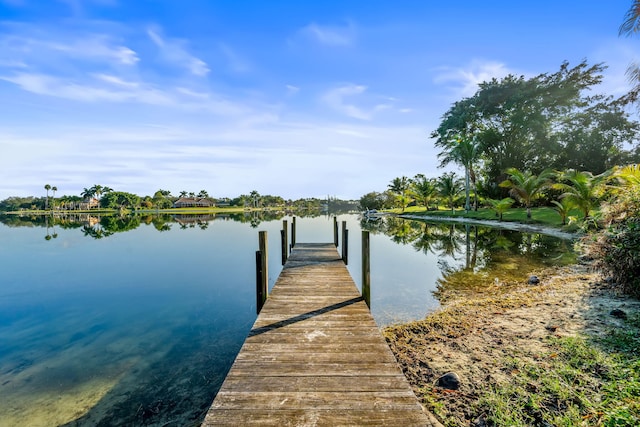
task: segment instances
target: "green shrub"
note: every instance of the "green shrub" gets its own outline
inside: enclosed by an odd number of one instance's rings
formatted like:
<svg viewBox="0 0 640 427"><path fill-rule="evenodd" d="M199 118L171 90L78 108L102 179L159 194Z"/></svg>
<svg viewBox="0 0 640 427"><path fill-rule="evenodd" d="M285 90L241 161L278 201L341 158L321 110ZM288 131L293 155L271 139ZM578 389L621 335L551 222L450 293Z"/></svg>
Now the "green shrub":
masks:
<svg viewBox="0 0 640 427"><path fill-rule="evenodd" d="M640 296L640 185L630 185L620 192L610 201L603 206L602 213L602 220L606 228L598 233L590 246L590 253L596 260L596 266L609 276L620 286L623 291L632 295Z"/></svg>

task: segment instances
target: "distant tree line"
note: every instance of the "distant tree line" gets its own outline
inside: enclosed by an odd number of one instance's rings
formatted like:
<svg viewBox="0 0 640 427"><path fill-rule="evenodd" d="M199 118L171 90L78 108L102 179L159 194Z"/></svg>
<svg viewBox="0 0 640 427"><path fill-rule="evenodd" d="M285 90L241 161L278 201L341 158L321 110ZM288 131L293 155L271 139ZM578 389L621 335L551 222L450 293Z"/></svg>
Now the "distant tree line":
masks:
<svg viewBox="0 0 640 427"><path fill-rule="evenodd" d="M71 211L76 210L115 209L168 209L173 207L175 202L181 198L204 199L208 200L214 205L225 207L241 207L247 209L267 209L274 208L297 209L306 209L310 210L326 208L330 205L339 206L348 205L353 207L355 202L341 201L337 199L302 198L294 200L285 200L282 196L270 195L262 195L254 190L247 194L243 194L234 198L215 198L210 196L205 189L198 192L181 191L178 195L172 195L169 190L159 189L151 196L141 196L128 192L116 191L110 187L97 184L84 189L79 195L64 195L56 198L57 187L48 184L44 186L46 193L44 197L29 196L25 197L14 196L0 201L0 211L41 210Z"/></svg>

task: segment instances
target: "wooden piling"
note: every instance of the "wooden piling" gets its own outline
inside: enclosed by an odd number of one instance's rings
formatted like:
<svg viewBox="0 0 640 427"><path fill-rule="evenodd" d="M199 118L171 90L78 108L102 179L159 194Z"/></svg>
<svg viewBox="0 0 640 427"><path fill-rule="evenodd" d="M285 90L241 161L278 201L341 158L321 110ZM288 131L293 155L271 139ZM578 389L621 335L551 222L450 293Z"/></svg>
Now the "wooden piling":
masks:
<svg viewBox="0 0 640 427"><path fill-rule="evenodd" d="M296 217L293 217L292 219L291 230L291 248L295 247L296 241Z"/></svg>
<svg viewBox="0 0 640 427"><path fill-rule="evenodd" d="M283 220L283 227L281 231L281 253L282 265L285 265L286 262L288 257L288 224L287 220Z"/></svg>
<svg viewBox="0 0 640 427"><path fill-rule="evenodd" d="M361 251L362 257L362 295L365 302L369 308L371 307L370 302L370 238L369 231L362 230L362 247Z"/></svg>
<svg viewBox="0 0 640 427"><path fill-rule="evenodd" d="M339 243L338 238L338 225L337 218L338 217L334 216L334 244L337 248Z"/></svg>
<svg viewBox="0 0 640 427"><path fill-rule="evenodd" d="M346 221L342 221L342 259L346 265L347 263L348 265L348 230L346 227Z"/></svg>
<svg viewBox="0 0 640 427"><path fill-rule="evenodd" d="M268 246L267 231L259 231L259 249L256 253L256 286L257 308L257 313L259 314L268 296Z"/></svg>

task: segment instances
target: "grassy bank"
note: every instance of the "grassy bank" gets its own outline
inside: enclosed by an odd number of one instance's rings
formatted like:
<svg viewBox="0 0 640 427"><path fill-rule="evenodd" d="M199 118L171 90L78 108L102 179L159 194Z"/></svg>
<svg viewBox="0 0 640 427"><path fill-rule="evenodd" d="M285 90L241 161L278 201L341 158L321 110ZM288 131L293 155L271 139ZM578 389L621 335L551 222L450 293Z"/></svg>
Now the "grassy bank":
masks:
<svg viewBox="0 0 640 427"><path fill-rule="evenodd" d="M525 224L534 224L561 228L570 230L578 227L582 222L582 214L577 210L571 211L569 216L572 218L569 225L563 225L561 217L553 208L548 207L532 208L532 218L528 220L525 208L512 208L504 213L502 221L507 222L517 222ZM462 209L449 210L451 209L427 210L423 207L409 207L402 211L399 209L394 209L390 211L396 214L406 214L423 216L428 217L445 217L466 218L478 220L498 221L495 211L486 208L473 211L466 212Z"/></svg>
<svg viewBox="0 0 640 427"><path fill-rule="evenodd" d="M445 426L640 426L640 302L619 296L602 284L602 279L584 266L540 271L541 285L513 284L509 286L494 286L491 292L455 300L422 321L386 328L384 333L401 366L422 402ZM451 370L460 376L460 387L455 390L438 387L437 378Z"/></svg>

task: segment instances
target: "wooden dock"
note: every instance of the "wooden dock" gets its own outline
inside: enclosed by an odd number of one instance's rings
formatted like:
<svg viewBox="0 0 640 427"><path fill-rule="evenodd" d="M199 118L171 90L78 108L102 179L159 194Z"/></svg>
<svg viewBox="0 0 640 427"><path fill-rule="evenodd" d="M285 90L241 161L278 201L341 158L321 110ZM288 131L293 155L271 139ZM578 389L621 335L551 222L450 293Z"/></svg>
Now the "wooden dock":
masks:
<svg viewBox="0 0 640 427"><path fill-rule="evenodd" d="M202 426L418 426L437 426L437 421L423 410L402 372L333 244L307 244L297 243L204 420Z"/></svg>

